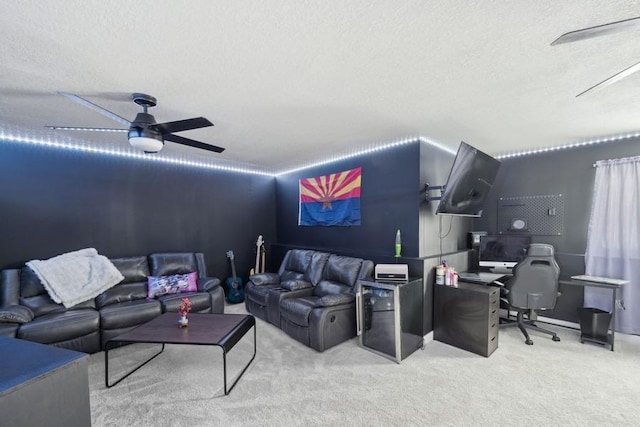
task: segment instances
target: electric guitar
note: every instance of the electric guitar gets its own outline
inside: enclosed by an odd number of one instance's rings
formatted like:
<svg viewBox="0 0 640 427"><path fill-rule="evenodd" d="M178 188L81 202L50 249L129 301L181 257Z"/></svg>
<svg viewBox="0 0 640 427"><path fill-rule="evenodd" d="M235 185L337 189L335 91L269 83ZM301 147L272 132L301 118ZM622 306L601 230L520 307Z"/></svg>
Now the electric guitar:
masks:
<svg viewBox="0 0 640 427"><path fill-rule="evenodd" d="M225 254L230 260L232 271L232 277L226 278L227 292L227 301L230 303L238 303L243 302L245 297L244 288L242 283L242 279L236 276L236 272L234 260L234 254L232 250L230 250Z"/></svg>
<svg viewBox="0 0 640 427"><path fill-rule="evenodd" d="M255 267L250 270L249 275L252 275L260 273L260 252L261 252L260 248L262 247L263 243L263 239L262 235L259 235L256 242L256 252Z"/></svg>

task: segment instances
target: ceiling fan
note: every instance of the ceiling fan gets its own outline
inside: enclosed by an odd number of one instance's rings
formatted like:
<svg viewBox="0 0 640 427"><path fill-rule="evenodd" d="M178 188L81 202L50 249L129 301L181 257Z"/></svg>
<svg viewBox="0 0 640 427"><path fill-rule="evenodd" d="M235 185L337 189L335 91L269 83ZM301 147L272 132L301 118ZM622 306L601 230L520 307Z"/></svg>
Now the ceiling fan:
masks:
<svg viewBox="0 0 640 427"><path fill-rule="evenodd" d="M148 108L156 105L156 98L147 94L135 93L131 94L131 100L142 107L143 112L137 114L134 120L130 121L86 99L74 94L60 91L59 94L79 104L97 112L128 127L128 129L55 126L45 126L54 130L123 132L127 132L129 143L134 147L142 150L147 153L156 153L163 148L165 140L192 147L220 153L224 151L224 148L172 134L176 132L214 126L207 118L201 117L162 123L156 123L155 117L147 112Z"/></svg>
<svg viewBox="0 0 640 427"><path fill-rule="evenodd" d="M606 35L623 31L635 27L640 26L640 17L637 17L582 29L569 32L562 35L550 44L553 46L560 44L573 42L595 37ZM598 88L602 88L610 85L640 70L640 62L631 66L598 83L575 96L578 97Z"/></svg>

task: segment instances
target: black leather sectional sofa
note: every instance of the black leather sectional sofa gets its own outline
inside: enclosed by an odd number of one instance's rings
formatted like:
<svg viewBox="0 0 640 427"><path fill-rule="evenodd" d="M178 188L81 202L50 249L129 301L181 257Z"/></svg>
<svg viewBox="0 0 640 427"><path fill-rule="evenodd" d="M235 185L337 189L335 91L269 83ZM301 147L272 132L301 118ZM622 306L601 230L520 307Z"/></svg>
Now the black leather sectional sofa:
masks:
<svg viewBox="0 0 640 427"><path fill-rule="evenodd" d="M182 297L188 297L192 304L192 311L206 313L224 313L224 292L219 278L208 277L203 253L156 253L148 256L119 258L110 260L124 277L122 281L93 299L69 308L53 301L34 272L28 267L2 270L0 274L0 335L23 339L88 353L100 352L108 340L154 318L164 312L177 310ZM150 300L147 294L147 276L167 276L197 272L197 292L164 295Z"/></svg>
<svg viewBox="0 0 640 427"><path fill-rule="evenodd" d="M359 279L371 279L374 265L372 261L309 250L293 249L287 252L277 273L263 273L250 276L245 291L246 297L245 302L247 310L258 318L270 322L298 341L321 352L356 335L355 285Z"/></svg>

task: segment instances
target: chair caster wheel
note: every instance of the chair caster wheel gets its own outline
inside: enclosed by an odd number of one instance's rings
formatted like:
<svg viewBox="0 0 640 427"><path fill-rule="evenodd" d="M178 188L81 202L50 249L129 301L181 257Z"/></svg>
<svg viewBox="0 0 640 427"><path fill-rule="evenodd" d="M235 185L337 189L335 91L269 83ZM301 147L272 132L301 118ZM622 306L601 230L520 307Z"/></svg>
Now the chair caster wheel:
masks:
<svg viewBox="0 0 640 427"><path fill-rule="evenodd" d="M554 341L559 342L560 340L561 339L557 336L553 336L552 339Z"/></svg>
<svg viewBox="0 0 640 427"><path fill-rule="evenodd" d="M529 339L524 342L528 345L532 345L534 344L532 340Z"/></svg>

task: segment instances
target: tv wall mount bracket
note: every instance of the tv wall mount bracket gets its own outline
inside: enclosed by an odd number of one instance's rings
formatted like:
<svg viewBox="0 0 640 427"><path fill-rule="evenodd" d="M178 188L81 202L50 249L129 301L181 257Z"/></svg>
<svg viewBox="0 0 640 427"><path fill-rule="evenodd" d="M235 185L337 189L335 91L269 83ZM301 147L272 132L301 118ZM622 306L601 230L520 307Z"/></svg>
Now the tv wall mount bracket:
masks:
<svg viewBox="0 0 640 427"><path fill-rule="evenodd" d="M446 187L446 185L442 185L434 186L427 183L426 183L424 188L425 196L426 201L437 201L442 199L444 191ZM437 191L439 190L440 191L440 195L436 196L431 196L431 192L433 191Z"/></svg>

